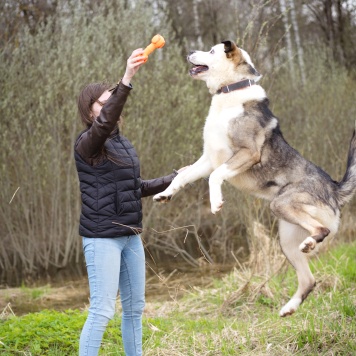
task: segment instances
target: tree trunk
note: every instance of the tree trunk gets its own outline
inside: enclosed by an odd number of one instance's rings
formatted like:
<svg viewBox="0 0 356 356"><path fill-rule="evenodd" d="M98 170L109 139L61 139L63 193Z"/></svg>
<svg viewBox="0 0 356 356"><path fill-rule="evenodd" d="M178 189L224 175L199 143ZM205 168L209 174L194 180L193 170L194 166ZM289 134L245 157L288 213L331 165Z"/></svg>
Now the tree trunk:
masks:
<svg viewBox="0 0 356 356"><path fill-rule="evenodd" d="M300 39L299 32L299 28L298 23L296 17L296 12L294 2L294 0L288 0L291 12L291 19L293 27L297 49L299 67L300 67L302 81L304 85L306 79L305 76L305 71L303 55L304 56L303 50Z"/></svg>
<svg viewBox="0 0 356 356"><path fill-rule="evenodd" d="M280 7L282 15L283 23L284 23L286 40L287 48L287 54L291 75L293 80L295 77L293 61L293 58L292 43L290 30L289 19L287 10L285 0L279 0Z"/></svg>
<svg viewBox="0 0 356 356"><path fill-rule="evenodd" d="M200 28L200 22L198 8L198 2L200 2L200 0L193 0L193 8L194 24L194 28L197 38L197 47L200 49L204 48L203 47L203 43Z"/></svg>
<svg viewBox="0 0 356 356"><path fill-rule="evenodd" d="M346 59L345 52L345 41L344 37L345 27L345 22L344 17L342 11L342 1L340 0L336 0L337 16L337 28L338 42L337 40L338 45L338 49L339 59L342 64L345 64L345 57Z"/></svg>

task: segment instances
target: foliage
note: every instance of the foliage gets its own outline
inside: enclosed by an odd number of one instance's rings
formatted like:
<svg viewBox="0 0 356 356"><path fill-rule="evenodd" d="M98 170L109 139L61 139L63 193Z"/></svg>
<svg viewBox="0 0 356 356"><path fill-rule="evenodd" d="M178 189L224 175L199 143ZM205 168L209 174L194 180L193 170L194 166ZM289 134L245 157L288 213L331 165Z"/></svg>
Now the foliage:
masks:
<svg viewBox="0 0 356 356"><path fill-rule="evenodd" d="M76 111L76 98L82 87L89 82L108 80L115 83L123 73L126 59L134 48L146 45L155 33L159 32L168 40L162 50L156 51L134 79L134 89L125 107L123 133L134 143L142 162L142 176L147 179L167 174L174 169L190 164L199 157L202 147L202 129L209 107L210 97L203 83L189 79L185 53L193 45L192 36L185 37L190 25L178 30L176 15L171 8L176 2L156 1L156 7L145 1L106 0L97 4L93 1L65 1L47 2L58 8L47 11L42 21L36 21L35 10L31 16L31 26L23 26L2 46L0 54L0 86L2 94L0 105L0 171L2 187L0 191L0 284L17 285L45 276L62 278L64 274L81 274L84 266L78 229L80 198L73 156L74 139L81 129ZM271 99L271 106L277 117L281 117L281 128L289 142L309 159L323 167L335 179L340 179L345 169L347 144L351 136L355 116L356 85L353 74L332 60L332 54L320 43L316 43L313 50L305 50L306 78L305 84L297 76L292 82L284 53L283 40L277 1L244 2L238 10L235 2L227 1L233 8L239 22L227 16L229 10L217 2L197 2L201 22L207 22L208 14L216 14L217 28L212 25L200 44L209 49L213 38L223 36L223 31L235 38L251 53L259 71L264 74L262 83ZM176 197L172 203L164 206L154 205L150 198L144 200L144 238L150 267L154 269L161 263L199 265L212 262L227 263L247 256L252 247L256 222L264 225L269 235L276 237L276 221L269 211L267 204L224 185L225 204L222 213L214 217L210 214L207 182L202 180L188 187ZM341 234L347 240L354 239L355 225L352 218L356 207L354 202L344 210ZM179 3L182 12L190 1Z"/></svg>
<svg viewBox="0 0 356 356"><path fill-rule="evenodd" d="M0 68L2 92L6 93L1 103L1 161L0 172L2 180L1 201L0 216L2 229L1 252L2 278L13 284L18 284L27 277L35 277L46 272L52 274L72 263L74 269L81 260L81 247L78 235L79 200L78 186L73 157L73 143L80 128L76 110L76 98L81 88L88 82L106 80L117 81L122 74L127 56L135 48L134 43L148 42L154 32L153 28L140 20L145 16L151 16L145 7L124 8L124 2L119 2L112 13L96 12L77 2L67 2L59 15L40 28L34 37L25 29L18 46L10 45L3 50ZM176 57L174 44L167 54ZM116 13L126 13L118 23ZM95 26L83 26L89 19ZM161 31L169 38L166 29L162 26ZM136 40L137 30L143 38ZM105 11L105 4L101 3L100 8ZM150 69L157 72L157 66Z"/></svg>
<svg viewBox="0 0 356 356"><path fill-rule="evenodd" d="M39 313L31 314L26 315L20 318L13 317L6 322L1 321L1 344L3 348L2 354L7 354L12 355L16 352L20 353L20 351L35 355L53 354L62 355L70 355L77 351L77 341L82 327L85 320L85 315L78 312L69 310L64 313L55 312L55 311L44 310ZM50 350L58 350L58 353L54 353Z"/></svg>
<svg viewBox="0 0 356 356"><path fill-rule="evenodd" d="M356 351L356 260L356 243L339 246L313 259L312 268L317 278L317 287L293 316L285 318L278 317L278 311L282 304L286 302L295 285L295 271L286 265L280 270L280 260L275 260L269 273L252 273L253 263L242 269L236 269L221 279L215 281L214 285L209 289L192 288L182 299L160 303L147 303L143 326L144 342L144 355L196 356L201 355L315 355L353 355ZM45 310L39 313L10 318L0 322L0 353L5 356L23 353L37 355L76 355L79 335L87 312L69 310L63 313ZM116 316L109 324L104 336L101 355L123 354L119 329L121 324L120 317Z"/></svg>

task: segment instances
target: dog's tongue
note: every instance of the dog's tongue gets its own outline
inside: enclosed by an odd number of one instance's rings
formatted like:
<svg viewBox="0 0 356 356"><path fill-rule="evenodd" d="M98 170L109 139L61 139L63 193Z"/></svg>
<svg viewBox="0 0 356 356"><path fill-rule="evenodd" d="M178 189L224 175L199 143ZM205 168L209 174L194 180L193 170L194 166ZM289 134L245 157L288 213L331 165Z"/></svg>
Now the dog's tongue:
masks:
<svg viewBox="0 0 356 356"><path fill-rule="evenodd" d="M193 75L197 74L204 71L208 70L208 66L202 65L197 65L190 69L190 74Z"/></svg>

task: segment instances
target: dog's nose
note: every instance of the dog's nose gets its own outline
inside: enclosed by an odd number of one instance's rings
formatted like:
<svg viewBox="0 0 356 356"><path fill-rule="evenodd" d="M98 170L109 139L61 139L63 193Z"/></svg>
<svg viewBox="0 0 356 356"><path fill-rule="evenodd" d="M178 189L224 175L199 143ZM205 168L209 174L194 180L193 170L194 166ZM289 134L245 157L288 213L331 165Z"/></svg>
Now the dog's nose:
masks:
<svg viewBox="0 0 356 356"><path fill-rule="evenodd" d="M187 56L188 57L186 57L189 62L189 57L197 51L190 51Z"/></svg>

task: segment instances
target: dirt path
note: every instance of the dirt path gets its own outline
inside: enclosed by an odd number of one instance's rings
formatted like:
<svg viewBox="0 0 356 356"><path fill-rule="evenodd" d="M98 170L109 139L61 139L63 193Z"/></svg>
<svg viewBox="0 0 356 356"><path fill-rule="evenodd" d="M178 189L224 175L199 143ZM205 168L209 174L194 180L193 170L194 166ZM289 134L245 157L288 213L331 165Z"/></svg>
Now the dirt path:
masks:
<svg viewBox="0 0 356 356"><path fill-rule="evenodd" d="M10 310L17 316L40 311L46 309L53 309L60 311L71 309L78 309L83 310L87 308L89 304L89 292L87 279L84 278L80 280L68 282L61 285L47 285L36 287L4 288L0 289L0 313L6 309L8 313ZM175 301L187 292L195 287L206 287L212 284L213 279L224 273L216 270L212 271L182 272L175 270L173 272L148 275L146 283L146 302L152 302Z"/></svg>

